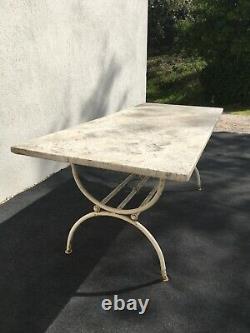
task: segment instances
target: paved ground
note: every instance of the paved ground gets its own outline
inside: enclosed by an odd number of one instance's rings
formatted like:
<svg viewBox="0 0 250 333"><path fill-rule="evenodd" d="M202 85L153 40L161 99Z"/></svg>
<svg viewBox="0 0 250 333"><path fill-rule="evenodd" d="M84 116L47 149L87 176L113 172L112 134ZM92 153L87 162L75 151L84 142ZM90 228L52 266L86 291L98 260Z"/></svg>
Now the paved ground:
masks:
<svg viewBox="0 0 250 333"><path fill-rule="evenodd" d="M250 285L250 248L249 244L250 228L250 136L226 133L215 133L199 163L205 191L199 192L194 190L195 186L193 179L189 184L170 184L158 204L148 212L141 216L141 220L152 232L158 240L166 256L170 280L167 284L159 282L159 269L156 256L145 239L131 227L116 221L101 219L83 226L75 238L73 256L65 256L64 249L67 231L75 220L92 207L79 193L67 170L56 175L45 182L7 202L0 210L0 268L0 332L8 333L23 332L41 333L88 332L130 332L211 333L248 333L250 329L250 303L249 299ZM101 300L116 294L124 298L150 298L149 310L142 316L129 312L106 312L101 309ZM103 196L106 188L94 183L88 183L92 190Z"/></svg>

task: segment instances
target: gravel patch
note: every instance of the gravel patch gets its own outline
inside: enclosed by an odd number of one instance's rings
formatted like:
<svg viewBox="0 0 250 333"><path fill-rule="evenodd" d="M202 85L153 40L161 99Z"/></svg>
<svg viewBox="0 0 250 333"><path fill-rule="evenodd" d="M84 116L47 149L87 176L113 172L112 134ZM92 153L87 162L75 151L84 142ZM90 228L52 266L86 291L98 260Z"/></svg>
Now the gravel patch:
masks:
<svg viewBox="0 0 250 333"><path fill-rule="evenodd" d="M241 133L250 133L250 116L243 116L237 115L223 114L220 119L220 120L217 124L215 130L217 132L222 132Z"/></svg>

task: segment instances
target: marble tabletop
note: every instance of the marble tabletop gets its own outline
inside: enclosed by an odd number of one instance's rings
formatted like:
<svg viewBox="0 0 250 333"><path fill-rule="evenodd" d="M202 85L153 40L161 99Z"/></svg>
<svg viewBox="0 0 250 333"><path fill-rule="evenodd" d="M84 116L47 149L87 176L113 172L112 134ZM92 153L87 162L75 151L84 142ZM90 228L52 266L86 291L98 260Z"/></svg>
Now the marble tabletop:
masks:
<svg viewBox="0 0 250 333"><path fill-rule="evenodd" d="M130 173L179 181L188 181L210 137L223 109L215 108L146 103L138 106L129 108L101 118L61 131L56 132L42 137L30 140L29 142L11 147L13 153L59 161Z"/></svg>

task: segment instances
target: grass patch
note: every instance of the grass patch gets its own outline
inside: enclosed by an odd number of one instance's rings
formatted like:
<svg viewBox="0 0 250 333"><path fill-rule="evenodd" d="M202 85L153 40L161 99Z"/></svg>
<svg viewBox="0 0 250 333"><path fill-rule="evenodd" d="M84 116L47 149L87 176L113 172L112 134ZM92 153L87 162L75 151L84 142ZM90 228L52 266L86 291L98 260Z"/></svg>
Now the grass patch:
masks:
<svg viewBox="0 0 250 333"><path fill-rule="evenodd" d="M153 57L148 60L148 71L147 76L148 80L147 93L147 102L153 102L175 104L186 104L199 105L204 101L204 97L201 85L199 79L199 72L206 66L205 62L199 59L189 58L182 59L183 57L175 55L170 56L168 55L163 55L159 56Z"/></svg>
<svg viewBox="0 0 250 333"><path fill-rule="evenodd" d="M206 64L202 59L191 57L184 57L181 55L162 55L160 56L156 56L149 58L148 62L147 81L147 102L151 102L173 104L193 105L212 106L210 102L206 100L205 94L199 79L200 72L205 68ZM238 106L224 106L226 112L239 115L250 115L250 107Z"/></svg>
<svg viewBox="0 0 250 333"><path fill-rule="evenodd" d="M240 111L235 111L231 113L235 115L250 116L250 109L246 110Z"/></svg>
<svg viewBox="0 0 250 333"><path fill-rule="evenodd" d="M228 113L236 115L249 116L250 116L250 107L238 106L226 106L225 108L225 112Z"/></svg>

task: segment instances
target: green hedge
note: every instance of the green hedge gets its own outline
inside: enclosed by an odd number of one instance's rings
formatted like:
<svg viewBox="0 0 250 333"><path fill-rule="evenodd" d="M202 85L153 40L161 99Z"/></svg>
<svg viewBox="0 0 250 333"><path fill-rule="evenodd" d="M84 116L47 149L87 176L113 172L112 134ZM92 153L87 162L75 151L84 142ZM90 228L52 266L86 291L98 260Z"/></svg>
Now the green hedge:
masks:
<svg viewBox="0 0 250 333"><path fill-rule="evenodd" d="M246 59L238 59L232 58L222 57L215 62L209 64L201 73L201 82L204 88L207 100L212 104L216 104L225 105L233 104L250 105L250 60Z"/></svg>

